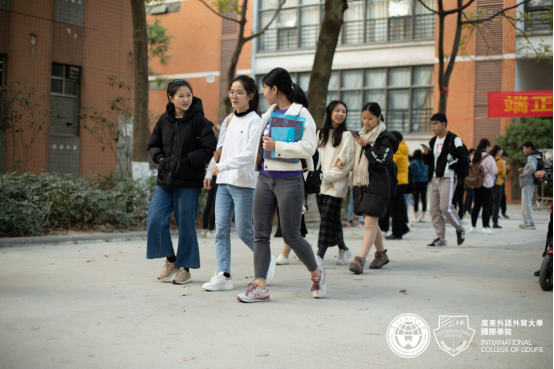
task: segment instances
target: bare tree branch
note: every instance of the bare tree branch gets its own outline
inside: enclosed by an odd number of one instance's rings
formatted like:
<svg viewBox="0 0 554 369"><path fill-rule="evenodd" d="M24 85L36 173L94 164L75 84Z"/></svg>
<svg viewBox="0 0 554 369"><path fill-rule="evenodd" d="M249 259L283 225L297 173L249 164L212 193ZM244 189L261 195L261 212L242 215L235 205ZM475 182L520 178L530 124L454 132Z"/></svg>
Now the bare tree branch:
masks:
<svg viewBox="0 0 554 369"><path fill-rule="evenodd" d="M463 11L465 9L475 1L476 0L470 0L469 2L464 5L460 7L446 11L445 10L445 15L448 15Z"/></svg>
<svg viewBox="0 0 554 369"><path fill-rule="evenodd" d="M282 0L279 5L270 21L268 23L262 30L247 37L245 37L245 42L250 41L250 40L259 36L265 32L276 18L283 5L285 4L286 0Z"/></svg>
<svg viewBox="0 0 554 369"><path fill-rule="evenodd" d="M215 10L208 4L203 0L198 0L201 2L209 9L215 14L220 17L228 20L231 21L238 23L241 23L236 19L234 19L230 17L225 16L219 13Z"/></svg>
<svg viewBox="0 0 554 369"><path fill-rule="evenodd" d="M507 17L508 16L504 13L507 11L518 7L521 5L526 3L530 1L531 0L526 0L511 7L505 8L495 13L491 16L490 17L472 20L470 20L462 22L463 25L467 24L471 24L487 22L500 15Z"/></svg>
<svg viewBox="0 0 554 369"><path fill-rule="evenodd" d="M418 0L421 5L422 5L428 10L435 14L439 14L439 12L435 10L432 9L421 0Z"/></svg>

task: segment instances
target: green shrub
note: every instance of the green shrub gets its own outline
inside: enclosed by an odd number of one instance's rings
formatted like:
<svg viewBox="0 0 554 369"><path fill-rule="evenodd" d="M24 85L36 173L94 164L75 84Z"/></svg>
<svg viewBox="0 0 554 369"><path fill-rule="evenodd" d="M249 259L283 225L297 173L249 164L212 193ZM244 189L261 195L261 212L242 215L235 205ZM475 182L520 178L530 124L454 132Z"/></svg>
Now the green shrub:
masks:
<svg viewBox="0 0 554 369"><path fill-rule="evenodd" d="M38 235L43 231L58 227L84 226L102 223L108 223L118 227L126 227L144 224L151 199L155 189L155 177L148 178L144 184L128 176L122 177L113 174L106 176L99 176L86 180L81 177L70 174L44 173L38 176L30 173L10 173L0 174L0 236L11 236Z"/></svg>

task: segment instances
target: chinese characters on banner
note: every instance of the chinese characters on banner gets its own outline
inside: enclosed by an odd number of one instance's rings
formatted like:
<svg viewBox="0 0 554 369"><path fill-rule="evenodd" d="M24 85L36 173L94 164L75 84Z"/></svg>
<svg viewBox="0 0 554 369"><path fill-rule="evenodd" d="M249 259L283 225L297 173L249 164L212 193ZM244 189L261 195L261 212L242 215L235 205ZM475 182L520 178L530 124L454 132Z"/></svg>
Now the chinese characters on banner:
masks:
<svg viewBox="0 0 554 369"><path fill-rule="evenodd" d="M494 118L525 117L553 117L553 90L548 91L530 91L512 92L488 93L489 111L488 118Z"/></svg>

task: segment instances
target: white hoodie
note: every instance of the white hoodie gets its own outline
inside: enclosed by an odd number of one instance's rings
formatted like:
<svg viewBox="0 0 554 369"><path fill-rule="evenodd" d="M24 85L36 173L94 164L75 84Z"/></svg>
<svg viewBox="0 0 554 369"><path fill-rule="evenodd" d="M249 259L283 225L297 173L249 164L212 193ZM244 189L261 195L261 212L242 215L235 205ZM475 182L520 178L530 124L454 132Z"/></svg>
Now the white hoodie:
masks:
<svg viewBox="0 0 554 369"><path fill-rule="evenodd" d="M217 165L219 172L217 176L217 184L228 184L240 187L255 188L257 180L258 173L254 171L254 167L255 155L261 123L261 119L256 112L252 111L241 118L235 115L232 117L229 129L227 129L227 122L228 116L222 123L218 142L217 149L223 147L220 161ZM205 178L212 179L212 167L216 164L214 158L211 159Z"/></svg>

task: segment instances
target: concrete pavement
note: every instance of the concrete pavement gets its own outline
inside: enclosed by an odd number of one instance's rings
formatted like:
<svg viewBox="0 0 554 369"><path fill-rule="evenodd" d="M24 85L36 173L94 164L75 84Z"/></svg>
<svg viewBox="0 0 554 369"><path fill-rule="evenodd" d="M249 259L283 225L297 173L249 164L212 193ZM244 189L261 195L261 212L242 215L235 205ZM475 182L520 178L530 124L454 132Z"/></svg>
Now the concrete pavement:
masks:
<svg viewBox="0 0 554 369"><path fill-rule="evenodd" d="M540 266L548 218L547 210L535 213L538 223L536 232L520 230L521 216L518 207L510 207L511 220L502 220L503 229L490 236L470 233L463 247L456 246L454 229L447 227L448 248L435 250L424 247L434 236L430 222L415 225L404 241L389 241L386 245L391 263L380 270L365 270L362 275L352 275L346 266L335 265L337 248L329 249L324 263L328 276L328 294L323 300L311 299L311 282L304 266L297 259L285 266L277 266L276 277L270 288L272 303L244 304L237 302L236 295L244 290L254 274L252 252L232 233L232 271L235 291L205 292L200 288L216 271L214 239L199 239L202 269L192 270L193 282L184 287L156 281L164 261L145 259L145 241L72 243L0 249L0 368L261 368L341 368L362 366L397 368L552 368L553 292L543 292L533 274ZM387 346L386 329L395 317L405 313L416 314L425 320L431 331L439 327L439 315L467 315L475 334L469 347L454 357L440 349L432 334L427 349L417 357L409 359L398 356ZM483 320L518 320L510 336L482 335ZM363 229L345 228L345 241L355 255L359 252ZM491 339L517 339L518 352L491 352L499 347L483 342ZM279 255L283 240L275 238L272 242L272 254ZM311 229L307 239L316 249L318 232ZM520 326L523 320L533 320L535 326Z"/></svg>

